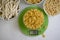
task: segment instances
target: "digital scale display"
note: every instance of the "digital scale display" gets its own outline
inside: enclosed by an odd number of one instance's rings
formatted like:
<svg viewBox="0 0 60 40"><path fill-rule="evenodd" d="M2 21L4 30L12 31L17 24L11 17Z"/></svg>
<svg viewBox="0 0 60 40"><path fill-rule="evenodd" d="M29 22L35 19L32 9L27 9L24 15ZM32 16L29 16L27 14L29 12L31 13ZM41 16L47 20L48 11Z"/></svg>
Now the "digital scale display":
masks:
<svg viewBox="0 0 60 40"><path fill-rule="evenodd" d="M31 35L38 35L38 30L30 30L29 33Z"/></svg>

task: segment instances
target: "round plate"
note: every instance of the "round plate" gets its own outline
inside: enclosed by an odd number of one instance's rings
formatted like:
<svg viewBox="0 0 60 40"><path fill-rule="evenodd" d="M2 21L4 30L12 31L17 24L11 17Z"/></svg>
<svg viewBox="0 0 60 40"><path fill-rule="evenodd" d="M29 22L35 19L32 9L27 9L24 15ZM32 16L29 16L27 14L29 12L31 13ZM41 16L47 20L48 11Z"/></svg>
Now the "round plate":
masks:
<svg viewBox="0 0 60 40"><path fill-rule="evenodd" d="M21 12L21 13L18 18L19 29L20 28L23 34L24 33L26 35L36 36L37 35L43 34L46 29L47 29L48 23L48 17L46 13L45 14L44 10L37 6L33 5L30 6L26 8L22 11ZM44 18L44 22L41 28L40 28L36 30L30 30L27 28L26 27L23 22L23 17L25 13L29 10L31 9L37 9L43 12Z"/></svg>

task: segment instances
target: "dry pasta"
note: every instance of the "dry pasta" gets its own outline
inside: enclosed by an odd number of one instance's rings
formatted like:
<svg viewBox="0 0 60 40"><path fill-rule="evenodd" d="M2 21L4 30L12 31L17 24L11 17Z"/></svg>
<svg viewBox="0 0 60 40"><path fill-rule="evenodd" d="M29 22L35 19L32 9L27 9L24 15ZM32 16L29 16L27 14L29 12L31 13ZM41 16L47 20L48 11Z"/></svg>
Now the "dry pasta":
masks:
<svg viewBox="0 0 60 40"><path fill-rule="evenodd" d="M44 22L44 17L43 12L42 12L37 9L30 9L32 10L28 10L23 17L23 21L27 28L34 30L35 30L41 27L41 26Z"/></svg>
<svg viewBox="0 0 60 40"><path fill-rule="evenodd" d="M29 3L35 4L38 3L39 3L43 0L25 0Z"/></svg>
<svg viewBox="0 0 60 40"><path fill-rule="evenodd" d="M46 10L48 14L53 16L59 13L60 11L60 0L46 0L45 4L44 7L45 5L45 10Z"/></svg>
<svg viewBox="0 0 60 40"><path fill-rule="evenodd" d="M19 5L20 1L21 0L16 1L18 0L0 0L0 15L3 19L7 19L8 20L18 15L18 13L20 9Z"/></svg>

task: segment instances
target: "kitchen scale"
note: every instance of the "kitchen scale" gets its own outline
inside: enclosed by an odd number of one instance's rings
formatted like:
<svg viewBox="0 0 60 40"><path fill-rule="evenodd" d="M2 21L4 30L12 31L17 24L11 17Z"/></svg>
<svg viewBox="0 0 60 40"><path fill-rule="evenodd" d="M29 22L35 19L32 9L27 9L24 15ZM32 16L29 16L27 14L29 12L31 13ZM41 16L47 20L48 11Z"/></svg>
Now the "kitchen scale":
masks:
<svg viewBox="0 0 60 40"><path fill-rule="evenodd" d="M18 22L19 26L20 29L23 34L31 36L35 36L40 35L44 33L48 26L48 17L46 13L45 14L44 10L37 6L33 5L30 6L26 8L22 11L21 12L18 18ZM25 13L29 10L31 9L37 9L43 12L44 18L44 22L42 26L40 26L42 27L36 30L31 30L27 28L23 22L23 17Z"/></svg>

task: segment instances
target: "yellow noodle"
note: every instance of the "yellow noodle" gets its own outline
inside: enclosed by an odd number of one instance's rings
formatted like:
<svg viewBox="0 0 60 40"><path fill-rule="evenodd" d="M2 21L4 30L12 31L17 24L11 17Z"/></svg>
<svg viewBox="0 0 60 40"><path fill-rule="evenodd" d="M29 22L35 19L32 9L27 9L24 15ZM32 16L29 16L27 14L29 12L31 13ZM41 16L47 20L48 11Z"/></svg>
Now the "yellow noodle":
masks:
<svg viewBox="0 0 60 40"><path fill-rule="evenodd" d="M27 28L34 30L40 28L41 26L44 22L44 17L43 12L42 12L37 9L32 9L28 11L27 11L24 16L23 19L24 24L28 27Z"/></svg>

